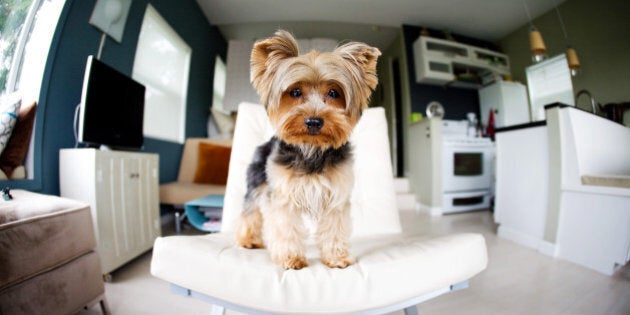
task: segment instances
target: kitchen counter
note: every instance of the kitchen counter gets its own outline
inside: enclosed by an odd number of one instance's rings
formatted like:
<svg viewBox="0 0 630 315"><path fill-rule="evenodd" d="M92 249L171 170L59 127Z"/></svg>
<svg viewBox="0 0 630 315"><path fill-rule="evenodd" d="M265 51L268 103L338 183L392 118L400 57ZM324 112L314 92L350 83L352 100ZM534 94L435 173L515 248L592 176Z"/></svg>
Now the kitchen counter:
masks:
<svg viewBox="0 0 630 315"><path fill-rule="evenodd" d="M544 121L539 121L521 124L509 126L498 128L495 131L495 133L499 133L504 132L517 130L535 127L545 126L546 125L546 121L542 120Z"/></svg>
<svg viewBox="0 0 630 315"><path fill-rule="evenodd" d="M498 235L551 256L568 260L608 275L614 273L617 267L624 265L630 260L630 213L627 208L630 201L630 146L630 129L595 114L563 104L546 105L546 121L496 129L497 165L495 212L494 217L499 226Z"/></svg>
<svg viewBox="0 0 630 315"><path fill-rule="evenodd" d="M494 219L499 225L498 232L499 236L540 251L545 252L548 247L544 240L544 235L547 211L548 177L549 171L547 126L545 120L531 123L523 124L496 129L495 137L497 154L496 155L496 190Z"/></svg>

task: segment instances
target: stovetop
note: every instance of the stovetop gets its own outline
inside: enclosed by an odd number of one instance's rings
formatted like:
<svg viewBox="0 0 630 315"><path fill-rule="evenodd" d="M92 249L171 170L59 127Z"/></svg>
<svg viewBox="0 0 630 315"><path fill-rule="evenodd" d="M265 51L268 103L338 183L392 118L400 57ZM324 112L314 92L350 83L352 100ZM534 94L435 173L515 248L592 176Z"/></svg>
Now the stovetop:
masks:
<svg viewBox="0 0 630 315"><path fill-rule="evenodd" d="M492 142L490 138L468 136L468 121L464 120L459 121L457 120L442 120L442 138L445 143L454 144L485 144L492 145Z"/></svg>

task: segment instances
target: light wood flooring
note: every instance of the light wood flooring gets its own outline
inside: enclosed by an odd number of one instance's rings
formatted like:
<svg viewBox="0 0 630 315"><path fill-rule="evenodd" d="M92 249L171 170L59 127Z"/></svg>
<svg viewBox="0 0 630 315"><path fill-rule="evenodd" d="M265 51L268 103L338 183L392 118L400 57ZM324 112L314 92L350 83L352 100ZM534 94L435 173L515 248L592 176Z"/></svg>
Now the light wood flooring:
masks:
<svg viewBox="0 0 630 315"><path fill-rule="evenodd" d="M607 276L569 262L549 257L527 248L497 237L491 211L481 211L448 215L436 218L416 214L411 211L401 211L401 221L407 233L431 231L437 233L479 232L485 236L489 254L489 264L486 270L472 279L468 289L444 295L417 306L420 314L572 314L630 314L630 269L628 265L612 276ZM106 296L113 315L140 314L210 314L211 306L204 302L170 293L169 284L150 275L151 251L113 273L113 281L106 284ZM100 314L100 309L96 306L79 314ZM183 231L187 234L197 233L188 225ZM172 233L170 226L165 226L165 233ZM228 310L228 314L237 314Z"/></svg>

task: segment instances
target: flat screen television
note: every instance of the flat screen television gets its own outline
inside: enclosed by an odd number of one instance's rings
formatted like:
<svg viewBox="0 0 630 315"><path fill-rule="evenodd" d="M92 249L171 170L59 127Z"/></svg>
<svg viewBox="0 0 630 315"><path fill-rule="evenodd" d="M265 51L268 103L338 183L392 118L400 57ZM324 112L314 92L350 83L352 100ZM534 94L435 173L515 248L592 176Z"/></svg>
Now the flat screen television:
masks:
<svg viewBox="0 0 630 315"><path fill-rule="evenodd" d="M126 150L140 150L143 145L143 126L145 87L131 78L121 73L90 55L87 60L83 84L79 115L78 142L88 146L104 146L108 148Z"/></svg>

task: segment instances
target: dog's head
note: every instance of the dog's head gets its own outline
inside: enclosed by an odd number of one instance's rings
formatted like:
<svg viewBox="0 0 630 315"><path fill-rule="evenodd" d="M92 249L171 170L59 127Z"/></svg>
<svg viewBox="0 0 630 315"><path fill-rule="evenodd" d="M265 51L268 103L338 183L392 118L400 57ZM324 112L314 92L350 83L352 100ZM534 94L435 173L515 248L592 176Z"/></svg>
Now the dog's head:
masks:
<svg viewBox="0 0 630 315"><path fill-rule="evenodd" d="M296 41L290 33L280 30L273 37L256 42L251 53L251 80L268 112L270 119L278 137L289 144L310 145L321 148L338 148L347 142L353 128L359 120L362 111L367 107L371 93L378 84L376 72L377 57L381 54L378 49L359 42L351 42L338 47L332 52L324 52L312 51L306 54L300 55Z"/></svg>

